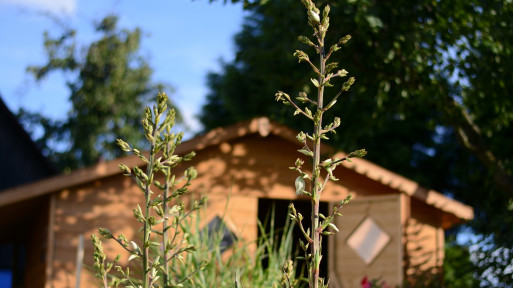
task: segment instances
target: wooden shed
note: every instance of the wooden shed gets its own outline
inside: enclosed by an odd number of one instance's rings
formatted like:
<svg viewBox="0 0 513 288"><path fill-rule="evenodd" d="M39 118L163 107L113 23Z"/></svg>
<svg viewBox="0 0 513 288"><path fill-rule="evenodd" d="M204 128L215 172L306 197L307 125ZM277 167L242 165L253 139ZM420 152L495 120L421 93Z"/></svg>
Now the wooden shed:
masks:
<svg viewBox="0 0 513 288"><path fill-rule="evenodd" d="M0 191L13 187L25 184L57 174L57 171L42 154L36 145L31 139L27 132L23 129L15 115L11 112L3 101L0 94L0 157L5 165L0 165ZM6 219L2 218L0 221L0 226L4 228L9 228L0 231L0 282L11 282L15 285L22 280L23 276L19 273L13 273L15 266L23 265L25 250L25 245L24 241L27 237L26 230L18 229L10 226L6 227L5 223ZM32 214L33 210L29 207L38 204L34 201L27 200L24 205L25 210L24 214L26 217L18 218L10 217L9 220L16 219L16 223L12 226L23 227L25 219L38 217L37 212ZM5 209L11 209L16 206L9 206L0 208L4 215L8 214L13 216L14 212L5 211Z"/></svg>
<svg viewBox="0 0 513 288"><path fill-rule="evenodd" d="M332 204L352 193L353 199L343 210L344 216L337 219L341 232L329 239L325 261L332 287L359 287L362 277L381 278L391 285L400 284L421 272L438 272L444 261L444 229L473 218L472 208L432 190L421 187L415 182L362 159L355 159L338 167L335 174L339 181L328 185L323 194L321 209L329 209ZM130 210L142 201L142 195L130 179L121 175L117 165L123 163L129 166L144 165L136 156L127 157L103 163L65 175L57 176L0 192L0 231L5 232L14 217L23 217L24 204L39 199L40 207L31 207L39 210L39 218L27 222L25 230L29 231L31 245L27 249L27 264L24 268L27 287L75 287L76 257L79 235L85 235L86 239L100 227L108 228L117 234L122 232L131 239L137 226ZM185 142L178 148L177 153L184 154L192 150L198 154L191 163L200 174L190 188L190 192L208 195L209 199L205 222L223 213L228 225L239 238L250 240L257 238L257 219L272 201L278 206L288 202L305 203L295 195L294 181L297 175L289 169L300 155L295 131L264 118L258 119L215 130ZM92 245L86 240L84 262L91 265ZM91 278L84 269L80 287L92 286ZM116 254L115 246L105 242L106 253ZM227 205L227 194L231 195Z"/></svg>

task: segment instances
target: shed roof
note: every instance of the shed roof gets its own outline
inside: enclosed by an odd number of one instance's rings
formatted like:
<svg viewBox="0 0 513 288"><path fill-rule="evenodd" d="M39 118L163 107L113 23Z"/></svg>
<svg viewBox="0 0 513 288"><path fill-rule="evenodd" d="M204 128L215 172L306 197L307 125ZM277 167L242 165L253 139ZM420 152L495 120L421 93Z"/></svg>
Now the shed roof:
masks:
<svg viewBox="0 0 513 288"><path fill-rule="evenodd" d="M32 181L57 174L57 171L50 161L44 157L40 150L32 140L29 135L24 129L17 118L9 109L2 99L2 95L0 93L0 140L0 158L9 164L0 167L0 190L31 182Z"/></svg>
<svg viewBox="0 0 513 288"><path fill-rule="evenodd" d="M450 198L436 191L424 188L414 181L383 168L364 159L355 158L350 162L345 161L342 165L371 180L375 181L423 202L454 217L465 220L472 220L474 215L472 207ZM118 166L121 162L129 167L136 166L143 166L144 164L137 156L131 155L107 162L99 163L90 167L78 170L66 175L59 175L24 185L0 191L0 207L75 186L95 180L121 173ZM175 153L184 154L190 151L200 151L208 147L238 138L254 134L266 137L271 134L287 141L297 143L296 136L296 131L272 121L264 117L252 120L213 130L205 134L184 142L176 149ZM339 151L334 157L342 158L346 155ZM333 149L325 144L324 149Z"/></svg>

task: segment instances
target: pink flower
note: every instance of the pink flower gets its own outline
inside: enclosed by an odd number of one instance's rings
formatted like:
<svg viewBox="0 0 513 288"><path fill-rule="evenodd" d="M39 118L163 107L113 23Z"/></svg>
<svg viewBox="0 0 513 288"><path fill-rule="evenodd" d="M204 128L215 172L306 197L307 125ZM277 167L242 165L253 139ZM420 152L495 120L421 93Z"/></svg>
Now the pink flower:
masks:
<svg viewBox="0 0 513 288"><path fill-rule="evenodd" d="M371 284L368 280L367 276L365 276L361 281L361 288L371 288Z"/></svg>

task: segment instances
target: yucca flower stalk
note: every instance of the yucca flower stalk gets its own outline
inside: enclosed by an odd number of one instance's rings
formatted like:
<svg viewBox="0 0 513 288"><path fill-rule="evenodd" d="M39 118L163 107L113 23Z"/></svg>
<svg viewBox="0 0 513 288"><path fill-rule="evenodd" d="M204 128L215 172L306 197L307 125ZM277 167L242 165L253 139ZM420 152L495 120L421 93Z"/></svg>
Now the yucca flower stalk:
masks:
<svg viewBox="0 0 513 288"><path fill-rule="evenodd" d="M276 100L288 105L292 105L295 109L294 115L300 114L309 119L313 122L313 135L301 131L296 137L304 147L298 151L312 159L312 169L310 173L303 171L302 167L304 161L298 158L293 169L301 175L295 180L296 194L300 195L304 194L311 198L312 208L311 227L306 230L303 224L303 215L297 211L292 203L289 207L289 213L292 220L298 224L307 242L299 242L305 253L304 259L308 262L309 287L327 287L327 282L318 276L321 259L322 237L333 234L339 230L333 222L335 216L341 216L339 211L350 199L350 195L345 199L336 205L330 215L323 215L319 213L319 204L323 190L329 180L335 181L339 180L333 174L334 169L345 160L349 161L353 157L363 157L367 152L363 149L352 152L342 159L327 159L321 160L321 141L328 139L327 133L335 133L336 128L340 126L340 118L336 117L327 125L323 126L323 114L335 105L338 99L343 93L348 91L355 81L355 77L350 77L344 82L339 90L329 101L325 101L324 96L325 88L335 86L329 82L336 78L345 78L349 72L344 69L338 69L338 62L328 62L332 54L338 50L351 39L347 34L327 50L325 46L325 37L329 27L329 18L330 6L326 5L321 13L312 0L301 0L307 9L308 23L314 30L314 41L305 36L300 36L299 40L303 43L314 48L319 57L319 62L316 66L306 52L297 50L294 54L300 62L307 62L318 77L310 79L316 90L316 95L312 97L305 92L300 92L294 101L287 93L280 91L276 93ZM307 190L305 180L310 182L310 189ZM315 108L311 110L307 106L312 106Z"/></svg>
<svg viewBox="0 0 513 288"><path fill-rule="evenodd" d="M174 154L176 148L181 144L183 133L172 133L171 129L175 122L175 111L167 109L168 98L165 93L159 93L157 97L157 104L151 110L148 106L141 121L145 136L151 146L147 157L138 149L132 147L120 138L116 141L124 152L131 152L140 158L146 165L145 172L137 166L130 168L123 164L119 165L125 176L133 178L137 186L144 195L143 208L139 204L133 211L133 216L143 225L139 230L142 234L142 243L137 239L130 241L123 235L115 236L109 229L99 228L99 234L107 239L113 239L130 254L128 261L139 261L142 267L140 279L131 276L129 267L115 266L118 276L109 276L113 263L105 263L106 257L101 247L101 243L96 235L91 236L95 247L95 261L96 275L100 282L102 287L116 287L120 285L127 287L147 288L154 287L181 287L181 283L187 280L170 274L170 262L176 259L181 259L188 253L195 251L197 247L189 243L187 234L183 233L182 224L189 217L191 212L200 208L205 203L206 197L194 202L190 210L186 210L180 197L188 192L187 188L192 180L198 176L196 171L192 166L186 169L183 176L178 178L172 171L176 166L185 161L190 161L195 155L194 151L182 157ZM164 183L160 183L156 178L160 175L164 178ZM113 280L108 281L109 277Z"/></svg>

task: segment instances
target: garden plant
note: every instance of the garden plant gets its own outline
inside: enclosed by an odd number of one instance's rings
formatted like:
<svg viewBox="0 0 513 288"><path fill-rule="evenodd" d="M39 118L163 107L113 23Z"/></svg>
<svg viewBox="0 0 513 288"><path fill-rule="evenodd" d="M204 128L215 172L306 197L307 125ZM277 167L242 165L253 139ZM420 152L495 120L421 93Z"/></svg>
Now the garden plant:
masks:
<svg viewBox="0 0 513 288"><path fill-rule="evenodd" d="M202 198L198 201L194 201L191 208L187 210L181 196L187 193L191 180L197 177L197 171L192 167L187 168L181 178L173 174L173 169L182 162L189 161L195 156L194 151L182 157L174 154L176 148L182 142L183 133L174 133L170 132L175 120L175 113L173 109L167 110L168 99L165 93L159 93L157 97L157 103L151 110L148 106L141 121L145 136L150 144L149 157L145 156L142 152L120 139L116 141L123 151L135 153L146 165L146 172L137 167L130 168L123 164L119 165L125 176L133 178L139 188L144 195L145 202L142 208L139 204L133 211L133 216L143 225L139 230L142 234L142 243L137 239L129 240L123 234L116 236L109 230L105 228L99 228L99 234L107 239L113 239L130 254L128 261L137 261L141 268L139 274L134 277L130 274L130 267L114 266L120 258L120 254L112 262L108 262L100 241L96 235L92 235L92 240L95 248L94 256L96 275L103 287L140 287L144 288L157 287L181 287L190 275L183 275L179 278L169 272L174 261L183 259L187 253L197 250L196 246L190 244L187 233L183 233L183 224L193 211L197 210L205 204L207 198ZM164 178L163 184L156 179L160 176ZM117 272L116 276L110 273L113 267ZM202 269L201 265L196 269Z"/></svg>
<svg viewBox="0 0 513 288"><path fill-rule="evenodd" d="M305 256L299 259L305 259L308 264L309 287L328 287L329 281L319 277L322 258L321 250L323 237L334 234L338 229L334 222L336 216L341 216L340 209L350 200L350 196L336 204L329 215L323 215L319 213L319 204L323 190L328 182L338 180L333 173L336 167L344 161L350 161L352 157L364 157L367 152L363 149L352 152L342 159L321 159L321 141L329 139L327 135L331 133L335 133L335 129L340 126L340 118L336 117L328 124L323 127L323 114L335 105L338 99L343 93L348 91L355 81L355 77L350 77L344 82L339 90L329 101L325 101L324 96L325 88L334 87L330 80L347 77L348 72L344 69L338 69L338 62L329 62L330 56L339 49L350 39L349 35L344 36L335 44L326 49L325 44L325 37L329 27L329 18L330 6L326 5L321 13L312 0L301 0L307 9L308 17L308 23L314 30L314 42L305 36L300 36L299 40L303 43L314 48L319 57L319 61L317 65L309 57L305 52L298 50L293 54L301 61L309 64L317 77L310 79L316 90L313 96L309 96L306 92L300 92L295 101L287 93L280 91L276 93L276 100L295 107L294 115L300 114L313 122L313 133L301 132L297 135L297 139L302 143L303 148L297 151L312 159L312 171L308 172L303 169L304 160L297 158L295 166L290 168L300 173L295 182L297 195L307 195L311 200L312 206L311 227L305 229L303 222L304 216L294 208L293 204L289 204L289 213L292 220L298 224L306 241L300 241L300 245L304 251ZM309 189L306 185L307 180L310 184Z"/></svg>

